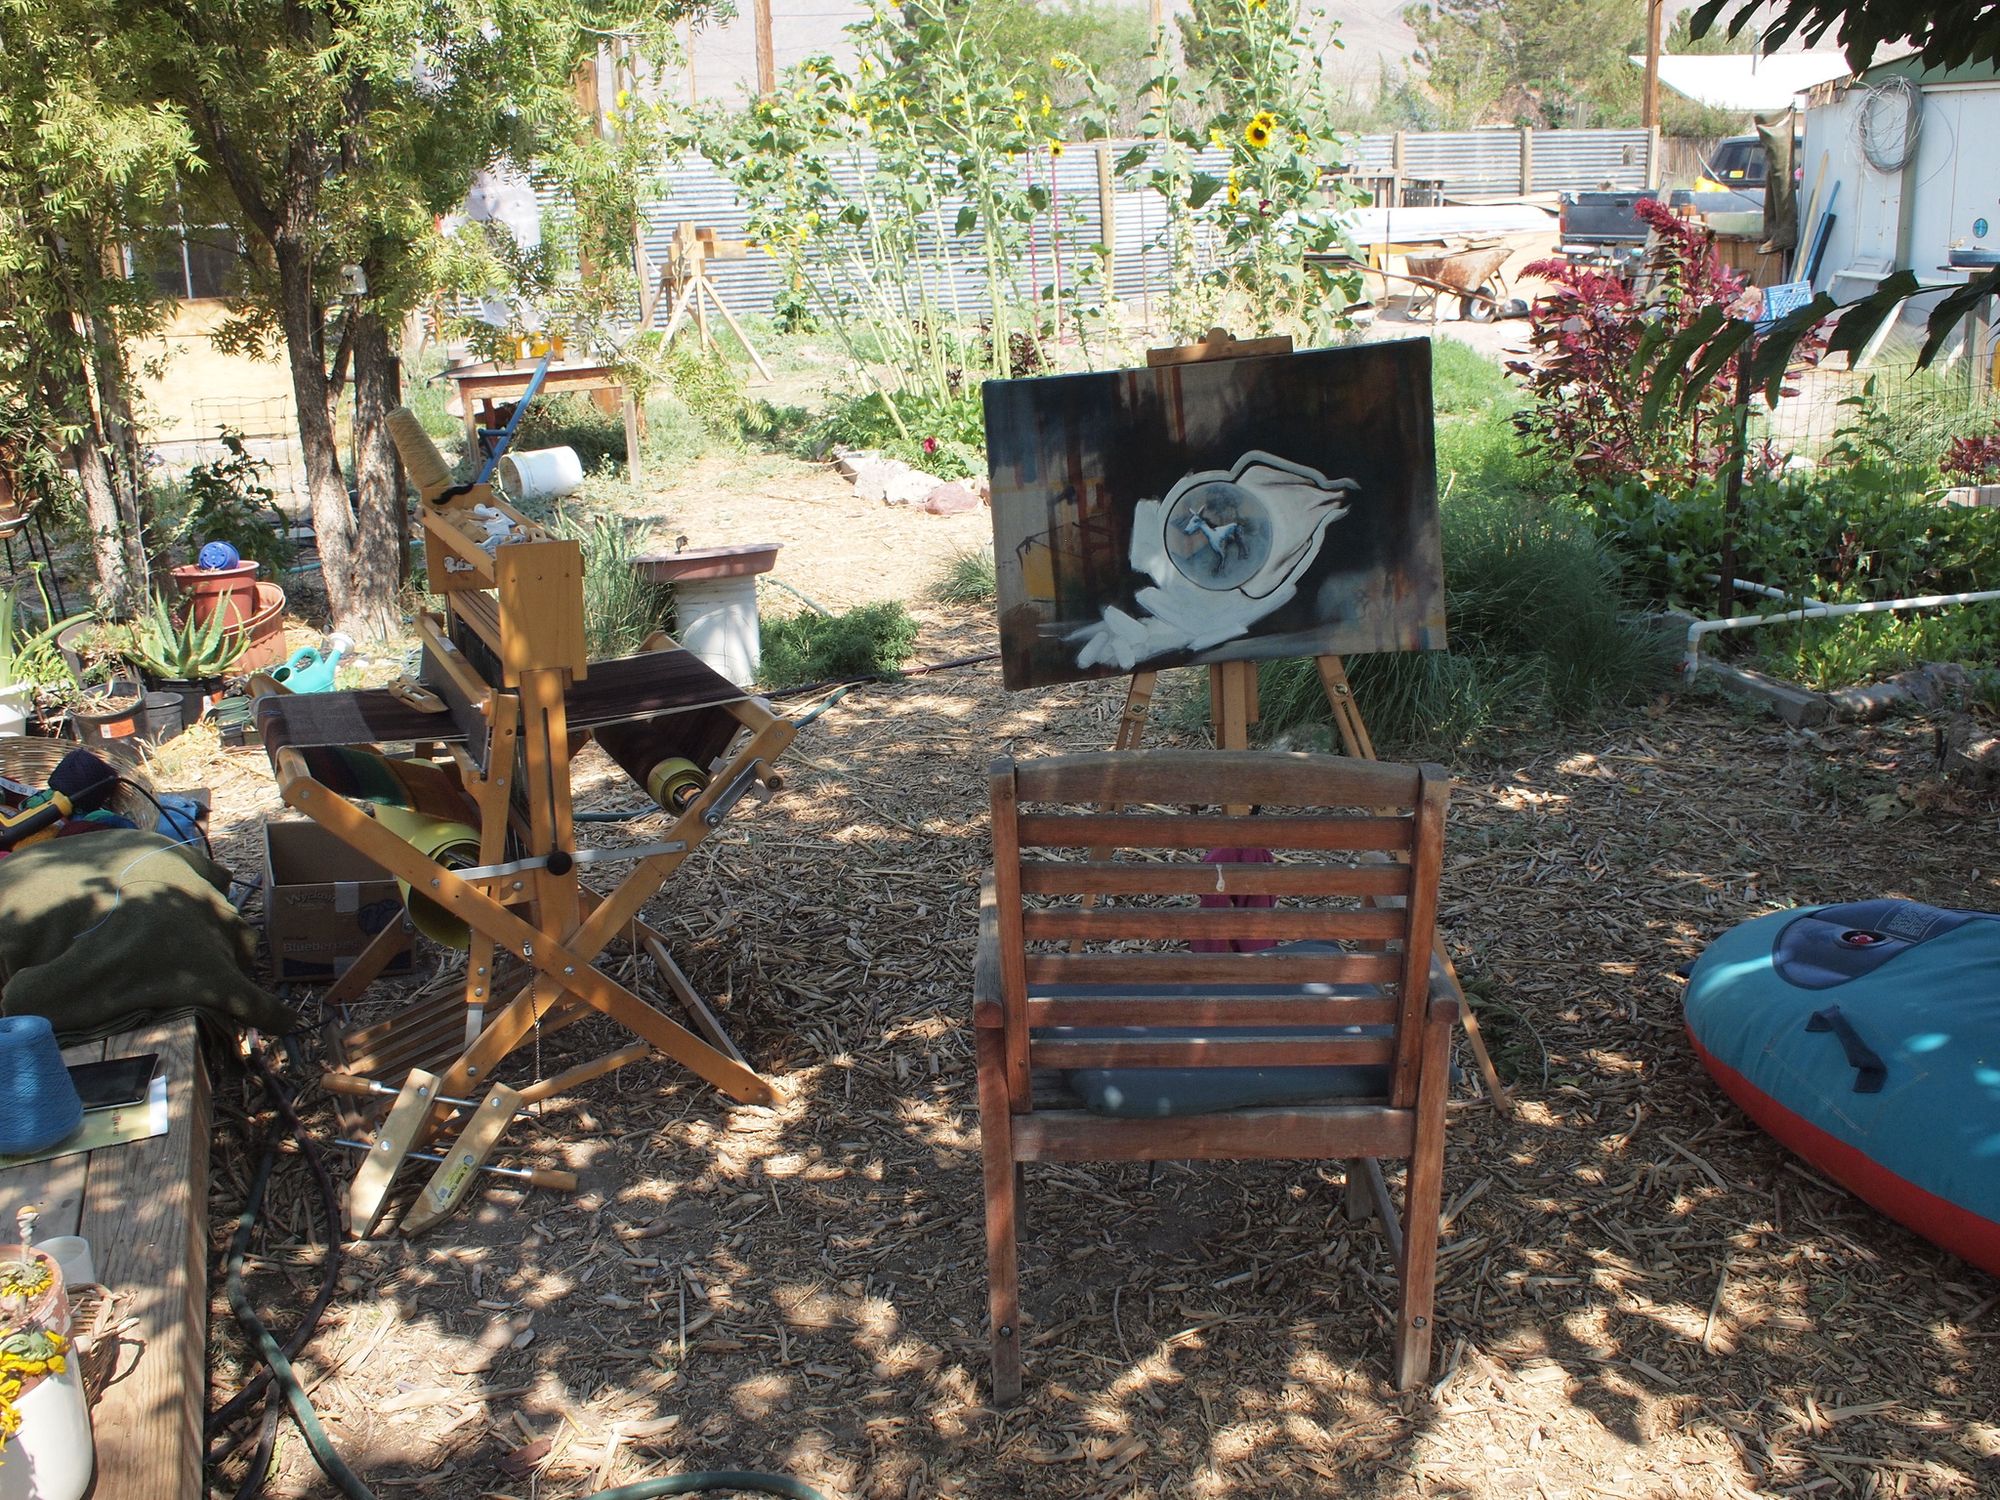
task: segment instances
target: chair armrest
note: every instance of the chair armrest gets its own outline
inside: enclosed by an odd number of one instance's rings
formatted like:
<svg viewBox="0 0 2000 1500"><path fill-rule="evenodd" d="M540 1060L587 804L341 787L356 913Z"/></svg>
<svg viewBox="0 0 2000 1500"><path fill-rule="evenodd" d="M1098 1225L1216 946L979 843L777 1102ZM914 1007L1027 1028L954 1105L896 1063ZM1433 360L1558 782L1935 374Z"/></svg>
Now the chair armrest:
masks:
<svg viewBox="0 0 2000 1500"><path fill-rule="evenodd" d="M1432 997L1427 1004L1426 1020L1431 1023L1453 1024L1458 1020L1460 1013L1460 1001L1454 997Z"/></svg>
<svg viewBox="0 0 2000 1500"><path fill-rule="evenodd" d="M982 880L979 905L979 926L973 973L973 1012L975 1026L998 1029L1003 1026L1002 987L997 893L992 878Z"/></svg>

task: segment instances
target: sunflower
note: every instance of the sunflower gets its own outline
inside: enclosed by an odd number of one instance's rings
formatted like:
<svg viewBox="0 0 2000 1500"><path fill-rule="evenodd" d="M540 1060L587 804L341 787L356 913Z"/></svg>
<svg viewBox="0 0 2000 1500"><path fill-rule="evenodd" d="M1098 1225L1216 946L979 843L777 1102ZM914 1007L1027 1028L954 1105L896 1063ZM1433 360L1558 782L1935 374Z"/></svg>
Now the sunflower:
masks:
<svg viewBox="0 0 2000 1500"><path fill-rule="evenodd" d="M1232 207L1236 206L1241 196L1236 174L1232 172L1229 176L1226 186L1226 202Z"/></svg>
<svg viewBox="0 0 2000 1500"><path fill-rule="evenodd" d="M1270 143L1277 125L1276 117L1267 110L1257 114L1245 128L1244 139L1253 150L1261 150Z"/></svg>
<svg viewBox="0 0 2000 1500"><path fill-rule="evenodd" d="M1052 158L1060 158L1065 152L1065 143L1061 140L1057 139L1049 141L1049 150Z"/></svg>
<svg viewBox="0 0 2000 1500"><path fill-rule="evenodd" d="M1227 144L1227 139L1223 131L1219 128L1211 128L1209 135L1210 144L1216 148L1224 148Z"/></svg>

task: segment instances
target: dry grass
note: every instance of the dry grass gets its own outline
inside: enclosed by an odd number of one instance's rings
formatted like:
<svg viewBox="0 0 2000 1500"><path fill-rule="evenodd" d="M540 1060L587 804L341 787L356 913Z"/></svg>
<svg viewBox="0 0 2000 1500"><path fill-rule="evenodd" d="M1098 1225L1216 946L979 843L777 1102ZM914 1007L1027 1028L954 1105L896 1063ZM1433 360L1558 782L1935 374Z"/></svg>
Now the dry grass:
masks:
<svg viewBox="0 0 2000 1500"><path fill-rule="evenodd" d="M1335 1168L1279 1163L1030 1169L1024 1265L1029 1399L1004 1416L985 1408L984 1277L967 999L988 758L1108 745L1120 704L1111 684L1009 696L988 664L856 693L801 735L781 797L737 814L648 912L782 1097L776 1109L737 1108L668 1065L628 1068L510 1131L502 1155L578 1170L576 1197L491 1190L432 1236L357 1246L327 1326L300 1364L343 1452L383 1495L563 1497L684 1468L752 1466L794 1472L838 1500L1352 1497L1976 1496L2000 1493L2000 1288L1825 1184L1748 1125L1705 1079L1680 1031L1677 967L1732 923L1783 905L1882 894L1995 908L1995 807L1941 789L1922 727L1798 735L1683 699L1566 743L1510 742L1461 760L1449 838L1444 927L1520 1105L1504 1119L1463 1088L1450 1135L1435 1386L1403 1397L1387 1384L1390 1265L1378 1238L1341 1217ZM318 1275L297 1176L281 1181L252 1291L284 1321ZM235 751L214 780L226 858L246 852L271 802L259 755ZM990 644L990 614L928 607L920 655L943 660ZM801 548L796 587L857 599L917 596L923 577L814 576ZM236 1132L221 1132L214 1161L218 1225L242 1202L248 1156ZM238 1379L240 1349L217 1292L212 1339L217 1399ZM584 801L628 805L632 789L592 751L578 783ZM287 1440L269 1494L332 1494ZM551 1041L543 1068L599 1042L585 1025ZM217 1083L221 1112L240 1117L246 1088L232 1075Z"/></svg>

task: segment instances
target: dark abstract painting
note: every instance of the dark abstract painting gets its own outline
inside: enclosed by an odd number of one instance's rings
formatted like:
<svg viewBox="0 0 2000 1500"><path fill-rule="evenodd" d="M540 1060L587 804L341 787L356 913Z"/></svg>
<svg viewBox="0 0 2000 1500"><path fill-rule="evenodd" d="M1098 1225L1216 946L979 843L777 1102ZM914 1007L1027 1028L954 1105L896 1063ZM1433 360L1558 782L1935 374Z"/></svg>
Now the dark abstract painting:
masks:
<svg viewBox="0 0 2000 1500"><path fill-rule="evenodd" d="M1018 688L1187 664L1276 657L1442 648L1444 601L1437 518L1429 340L1412 339L1290 354L988 383L984 388L1004 680Z"/></svg>

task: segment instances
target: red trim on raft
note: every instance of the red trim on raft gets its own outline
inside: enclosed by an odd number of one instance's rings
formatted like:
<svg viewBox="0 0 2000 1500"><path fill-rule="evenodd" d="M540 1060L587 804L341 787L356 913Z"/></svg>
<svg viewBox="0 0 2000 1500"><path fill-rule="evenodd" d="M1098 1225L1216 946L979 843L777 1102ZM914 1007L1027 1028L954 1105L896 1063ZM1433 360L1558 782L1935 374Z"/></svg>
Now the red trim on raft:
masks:
<svg viewBox="0 0 2000 1500"><path fill-rule="evenodd" d="M1858 1149L1779 1104L1743 1076L1706 1050L1690 1030L1689 1037L1698 1058L1725 1092L1769 1135L1861 1198L1906 1227L1983 1270L2000 1276L2000 1225L1896 1175Z"/></svg>

